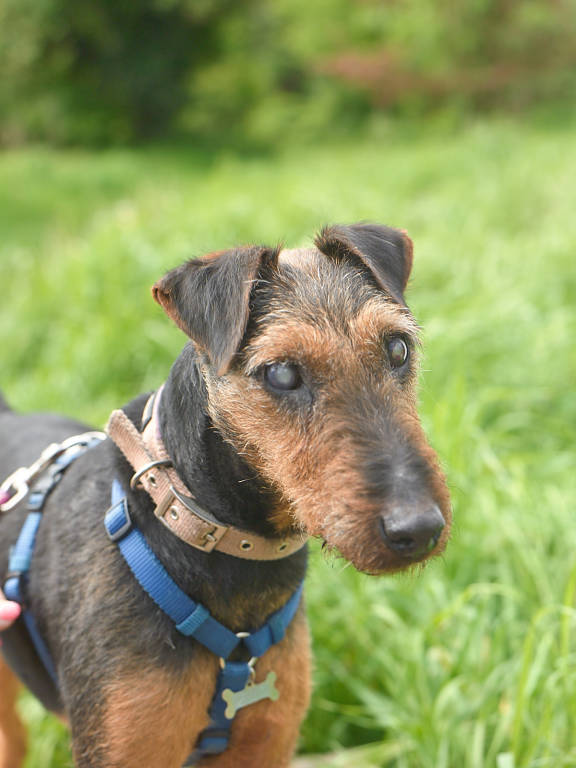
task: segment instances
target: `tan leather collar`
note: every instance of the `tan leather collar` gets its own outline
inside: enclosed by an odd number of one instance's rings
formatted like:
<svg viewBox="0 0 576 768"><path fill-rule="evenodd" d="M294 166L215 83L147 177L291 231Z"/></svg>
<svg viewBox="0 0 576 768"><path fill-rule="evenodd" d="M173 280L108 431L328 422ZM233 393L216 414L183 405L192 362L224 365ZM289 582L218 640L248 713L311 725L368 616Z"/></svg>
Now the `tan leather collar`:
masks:
<svg viewBox="0 0 576 768"><path fill-rule="evenodd" d="M141 434L122 410L113 410L105 431L121 451L135 470L130 487L143 487L156 504L155 516L179 538L195 548L207 553L217 551L243 559L258 560L275 560L289 556L303 547L307 540L307 535L299 534L284 538L267 538L222 523L198 505L190 491L183 483L174 469L160 435L158 413L162 387L148 400L143 419L144 428Z"/></svg>

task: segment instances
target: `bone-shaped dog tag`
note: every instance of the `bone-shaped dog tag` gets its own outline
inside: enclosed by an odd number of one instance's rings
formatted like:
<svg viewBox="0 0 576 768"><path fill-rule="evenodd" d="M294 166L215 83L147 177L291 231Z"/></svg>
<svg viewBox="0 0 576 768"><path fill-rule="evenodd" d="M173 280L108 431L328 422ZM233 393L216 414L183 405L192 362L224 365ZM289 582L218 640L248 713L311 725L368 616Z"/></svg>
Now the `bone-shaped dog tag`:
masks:
<svg viewBox="0 0 576 768"><path fill-rule="evenodd" d="M271 671L263 682L256 684L248 684L242 691L234 692L230 689L225 689L222 693L222 697L227 705L224 715L228 719L233 719L238 710L264 699L269 699L273 701L278 700L280 694L275 685L276 677L276 673Z"/></svg>

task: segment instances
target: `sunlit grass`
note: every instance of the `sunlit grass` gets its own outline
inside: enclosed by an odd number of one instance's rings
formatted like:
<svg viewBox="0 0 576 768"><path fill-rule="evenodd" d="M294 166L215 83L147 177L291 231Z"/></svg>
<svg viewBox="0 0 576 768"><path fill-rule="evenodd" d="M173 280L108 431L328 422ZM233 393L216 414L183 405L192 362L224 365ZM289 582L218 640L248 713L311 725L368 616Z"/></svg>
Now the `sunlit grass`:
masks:
<svg viewBox="0 0 576 768"><path fill-rule="evenodd" d="M576 148L572 131L541 132L508 124L480 124L457 136L408 139L394 133L369 141L288 151L275 157L200 156L192 152L132 152L73 155L48 152L10 154L0 162L0 198L11 206L0 248L4 293L0 308L1 386L16 407L56 409L102 424L110 409L163 379L183 340L150 299L148 288L164 270L187 257L239 242L304 243L325 222L371 219L406 228L415 240L415 268L409 299L424 329L425 349L421 394L423 420L445 467L454 498L455 530L447 554L421 572L377 581L314 553L307 593L316 660L314 700L303 730L302 751L332 753L314 765L353 768L562 768L576 765L576 553L574 444L576 363L576 216ZM36 740L28 768L65 766L59 727L40 725L37 707L29 700L23 703Z"/></svg>

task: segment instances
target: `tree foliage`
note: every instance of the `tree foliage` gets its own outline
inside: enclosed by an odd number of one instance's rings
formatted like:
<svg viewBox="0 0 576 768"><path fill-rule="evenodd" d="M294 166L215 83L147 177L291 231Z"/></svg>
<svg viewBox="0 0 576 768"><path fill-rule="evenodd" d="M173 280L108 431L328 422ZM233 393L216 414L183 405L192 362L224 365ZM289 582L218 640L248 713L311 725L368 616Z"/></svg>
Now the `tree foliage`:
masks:
<svg viewBox="0 0 576 768"><path fill-rule="evenodd" d="M217 57L224 56L218 34L219 22L234 11L234 0L52 0L4 0L0 8L0 67L3 73L0 89L1 126L5 139L33 136L46 137L56 141L103 142L124 142L164 135L171 130L188 97L188 82L190 75ZM244 8L250 7L250 0L243 0Z"/></svg>
<svg viewBox="0 0 576 768"><path fill-rule="evenodd" d="M95 143L124 143L176 134L282 140L286 134L313 134L342 129L374 112L412 113L448 105L459 109L516 108L549 101L563 102L573 97L576 86L576 0L378 0L235 0L39 0L3 0L0 8L0 142L9 143L38 138L56 142Z"/></svg>

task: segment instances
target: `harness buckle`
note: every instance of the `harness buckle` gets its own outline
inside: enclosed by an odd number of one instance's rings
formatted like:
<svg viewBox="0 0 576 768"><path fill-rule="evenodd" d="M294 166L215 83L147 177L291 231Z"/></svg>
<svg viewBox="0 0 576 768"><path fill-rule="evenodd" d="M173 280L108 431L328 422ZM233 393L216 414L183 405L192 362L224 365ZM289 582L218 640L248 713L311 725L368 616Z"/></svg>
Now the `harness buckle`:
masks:
<svg viewBox="0 0 576 768"><path fill-rule="evenodd" d="M30 484L49 467L53 460L71 448L78 445L88 446L93 441L105 439L106 434L96 431L91 431L79 435L75 435L59 443L52 443L45 448L38 459L28 467L21 467L16 470L0 485L0 499L7 499L0 504L0 512L7 512L17 505L29 492Z"/></svg>
<svg viewBox="0 0 576 768"><path fill-rule="evenodd" d="M106 437L105 433L98 431L88 431L88 432L72 436L64 440L60 443L52 443L44 450L40 456L27 470L29 474L28 480L29 482L34 479L48 468L53 461L72 448L76 446L88 446L90 443L104 440Z"/></svg>
<svg viewBox="0 0 576 768"><path fill-rule="evenodd" d="M26 607L24 603L25 603L21 588L22 584L21 580L23 575L22 571L13 570L9 570L6 575L2 587L6 599L20 604L23 608Z"/></svg>
<svg viewBox="0 0 576 768"><path fill-rule="evenodd" d="M105 522L107 532L111 541L116 543L122 539L132 528L132 523L125 497L120 502L112 507L106 515Z"/></svg>

